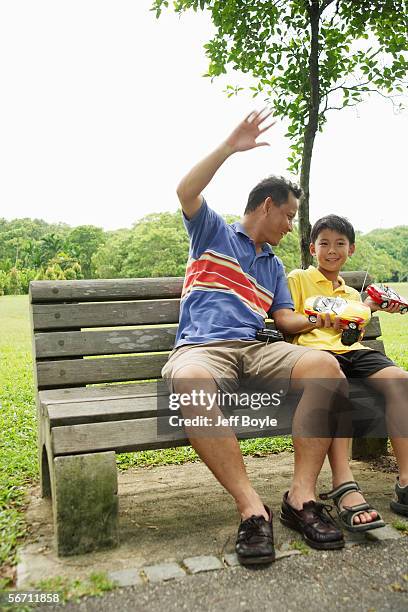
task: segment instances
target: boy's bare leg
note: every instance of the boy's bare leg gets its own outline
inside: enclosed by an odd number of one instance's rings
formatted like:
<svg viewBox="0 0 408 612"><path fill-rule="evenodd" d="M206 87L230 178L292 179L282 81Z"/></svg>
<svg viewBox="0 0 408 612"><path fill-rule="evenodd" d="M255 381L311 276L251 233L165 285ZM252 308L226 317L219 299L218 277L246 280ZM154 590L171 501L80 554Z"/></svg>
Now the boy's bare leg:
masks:
<svg viewBox="0 0 408 612"><path fill-rule="evenodd" d="M408 485L408 373L397 366L391 366L381 370L367 378L367 382L384 395L386 403L386 415L390 438L399 468L399 482L402 487Z"/></svg>
<svg viewBox="0 0 408 612"><path fill-rule="evenodd" d="M334 438L328 451L328 457L332 472L332 481L333 489L346 482L355 480L349 464L349 452L350 438ZM352 506L363 503L366 501L361 493L357 491L352 491L342 499L342 505ZM364 511L354 518L354 524L370 522L378 517L376 510L369 513Z"/></svg>
<svg viewBox="0 0 408 612"><path fill-rule="evenodd" d="M319 351L311 351L300 358L293 368L291 378L292 389L304 389L303 394L298 406L293 423L293 442L295 451L294 474L292 484L289 491L288 500L291 506L300 511L306 501L316 500L316 483L326 455L333 439L329 437L304 437L297 435L298 431L302 432L304 420L319 406L324 410L330 411L333 395L345 382L345 378L335 358L328 354ZM322 388L316 391L316 385L308 384L308 379L327 379L327 388Z"/></svg>
<svg viewBox="0 0 408 612"><path fill-rule="evenodd" d="M232 495L243 520L253 515L262 516L268 521L268 517L261 499L250 483L243 461L242 454L236 436L230 427L216 427L213 434L209 430L205 433L198 427L186 427L186 432L192 446L223 487ZM205 368L198 366L190 366L179 369L173 379L173 388L176 393L190 393L194 390L202 389L207 393L217 393L217 386L212 376ZM208 412L206 405L199 408L194 407L194 415L210 416L215 419L223 414L216 405ZM192 416L190 406L181 411L188 417Z"/></svg>

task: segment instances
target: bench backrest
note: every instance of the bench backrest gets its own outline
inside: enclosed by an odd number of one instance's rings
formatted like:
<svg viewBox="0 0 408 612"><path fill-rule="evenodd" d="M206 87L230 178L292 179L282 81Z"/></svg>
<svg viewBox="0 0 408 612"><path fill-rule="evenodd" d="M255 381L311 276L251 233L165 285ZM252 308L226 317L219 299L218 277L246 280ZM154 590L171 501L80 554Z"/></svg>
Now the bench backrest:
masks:
<svg viewBox="0 0 408 612"><path fill-rule="evenodd" d="M174 343L179 315L179 307L183 278L150 278L143 279L86 280L68 281L35 281L30 283L30 297L37 380L38 389L80 387L88 384L133 381L160 378L161 370ZM381 334L379 319L374 317L367 328L365 342L378 350L383 350L383 343L375 339ZM347 284L360 290L365 276L365 272L350 272L342 274Z"/></svg>

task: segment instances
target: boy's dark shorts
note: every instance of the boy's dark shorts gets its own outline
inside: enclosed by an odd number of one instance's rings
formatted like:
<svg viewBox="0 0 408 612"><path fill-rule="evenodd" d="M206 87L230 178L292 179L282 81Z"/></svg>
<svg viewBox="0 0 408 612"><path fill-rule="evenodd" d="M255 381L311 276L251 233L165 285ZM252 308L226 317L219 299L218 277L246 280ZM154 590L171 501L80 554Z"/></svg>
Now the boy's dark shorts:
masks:
<svg viewBox="0 0 408 612"><path fill-rule="evenodd" d="M360 349L340 354L331 352L338 361L343 372L347 378L366 378L385 368L397 365L392 360L379 351L367 349Z"/></svg>

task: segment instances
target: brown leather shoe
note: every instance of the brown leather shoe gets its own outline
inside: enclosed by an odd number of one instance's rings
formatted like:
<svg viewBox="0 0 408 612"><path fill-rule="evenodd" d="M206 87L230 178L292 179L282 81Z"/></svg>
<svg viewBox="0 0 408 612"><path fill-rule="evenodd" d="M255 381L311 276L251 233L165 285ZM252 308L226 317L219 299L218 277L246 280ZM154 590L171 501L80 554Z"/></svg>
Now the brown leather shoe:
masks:
<svg viewBox="0 0 408 612"><path fill-rule="evenodd" d="M235 547L239 562L243 565L262 564L275 562L275 554L273 537L272 518L272 511L266 506L264 506L269 518L267 521L263 516L252 516L245 520L241 521L239 528Z"/></svg>
<svg viewBox="0 0 408 612"><path fill-rule="evenodd" d="M288 491L284 495L281 508L280 521L286 526L299 532L307 544L313 548L320 549L339 549L344 547L344 540L342 532L338 529L329 512L332 507L312 500L304 503L302 510L297 510L288 503Z"/></svg>

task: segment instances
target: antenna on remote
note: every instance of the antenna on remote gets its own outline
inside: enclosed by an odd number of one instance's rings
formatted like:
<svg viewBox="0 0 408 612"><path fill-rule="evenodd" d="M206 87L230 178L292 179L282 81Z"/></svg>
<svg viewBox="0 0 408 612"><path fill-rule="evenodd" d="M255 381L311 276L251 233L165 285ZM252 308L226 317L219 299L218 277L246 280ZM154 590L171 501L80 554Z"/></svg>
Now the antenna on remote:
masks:
<svg viewBox="0 0 408 612"><path fill-rule="evenodd" d="M362 285L360 292L360 298L362 294L364 289L365 284L367 279L368 273L368 269L367 269Z"/></svg>

